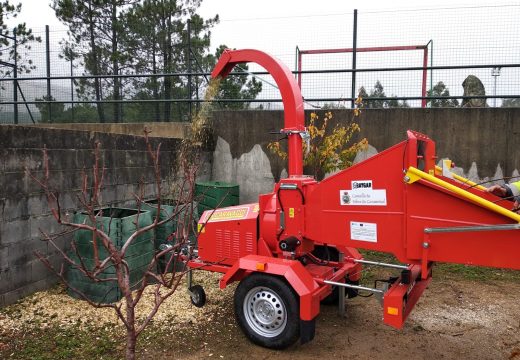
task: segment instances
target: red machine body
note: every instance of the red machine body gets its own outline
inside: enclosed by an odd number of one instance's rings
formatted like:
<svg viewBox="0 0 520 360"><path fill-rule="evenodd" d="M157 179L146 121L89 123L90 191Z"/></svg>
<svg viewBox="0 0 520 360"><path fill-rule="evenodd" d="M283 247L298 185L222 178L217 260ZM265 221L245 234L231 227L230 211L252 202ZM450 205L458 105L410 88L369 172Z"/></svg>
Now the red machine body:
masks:
<svg viewBox="0 0 520 360"><path fill-rule="evenodd" d="M198 249L199 258L203 259L207 262L213 262L218 264L231 266L239 259L245 256L258 253L258 226L257 221L259 209L257 204L247 204L243 205L217 209L214 212L206 211L199 220L200 228L200 237L212 240L199 242Z"/></svg>
<svg viewBox="0 0 520 360"><path fill-rule="evenodd" d="M311 177L302 175L302 147L300 133L304 131L302 97L293 77L285 66L265 53L254 50L225 51L211 76L226 76L236 63L252 61L264 66L273 76L281 91L285 110L285 128L280 131L289 137L289 177L276 183L272 193L260 195L258 204L249 204L205 212L199 221L198 258L190 261L188 266L225 273L220 282L221 288L256 273L267 274L284 279L299 297L299 316L302 321L312 321L319 314L320 301L333 293L333 284L356 284L360 277L362 259L357 249L367 249L393 254L403 265L401 275L389 282L388 288L381 292L385 323L399 329L431 279L431 265L437 261L486 266L520 269L520 240L518 235L520 216L510 211L512 203L507 200L495 204L496 197L475 186L470 186L438 171L434 141L420 133L409 131L406 140L360 163L318 182ZM324 259L324 251L335 254Z"/></svg>

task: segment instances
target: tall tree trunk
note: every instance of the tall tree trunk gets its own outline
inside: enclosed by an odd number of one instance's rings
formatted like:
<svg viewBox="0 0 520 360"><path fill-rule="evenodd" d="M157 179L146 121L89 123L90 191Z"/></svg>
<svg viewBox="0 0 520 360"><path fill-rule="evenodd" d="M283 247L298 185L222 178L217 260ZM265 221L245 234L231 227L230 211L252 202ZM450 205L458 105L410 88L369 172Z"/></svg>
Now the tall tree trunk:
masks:
<svg viewBox="0 0 520 360"><path fill-rule="evenodd" d="M156 41L155 37L154 40L154 44L152 48L152 58L153 74L156 75L157 73L156 50L155 45ZM154 76L152 79L153 91L153 99L157 101L159 99L158 92L158 84L157 77ZM159 115L160 109L159 102L155 102L155 121L158 122L160 121L160 113Z"/></svg>
<svg viewBox="0 0 520 360"><path fill-rule="evenodd" d="M171 102L167 101L171 99L172 87L172 80L170 76L166 76L164 80L164 100L168 100L164 102L164 121L168 122L169 120L170 122L171 110ZM165 60L169 62L167 55L166 53L165 56ZM165 72L170 74L169 67L165 68L169 70Z"/></svg>
<svg viewBox="0 0 520 360"><path fill-rule="evenodd" d="M164 67L169 75L173 70L173 53L171 33L172 33L172 25L171 20L168 16L166 23L166 36L164 46L164 57L165 65ZM173 86L171 77L166 77L164 83L165 90L164 92L165 100L170 100L172 97L172 92ZM171 119L171 102L168 101L164 103L165 109L165 117L164 121L169 122Z"/></svg>
<svg viewBox="0 0 520 360"><path fill-rule="evenodd" d="M92 56L92 72L94 76L99 75L99 66L98 59L97 48L95 44L95 37L93 19L92 1L89 0L88 4L89 12L89 27L90 41ZM96 103L99 120L101 123L105 123L105 118L104 113L103 104L100 103L101 98L100 94L101 88L100 79L96 77L94 80L94 84L97 104Z"/></svg>
<svg viewBox="0 0 520 360"><path fill-rule="evenodd" d="M111 24L112 36L112 55L113 71L114 75L119 75L119 65L118 42L118 35L117 31L118 26L117 19L117 5L114 0L112 3L112 20ZM116 101L120 99L120 78L114 78L114 82L113 97ZM120 108L121 104L115 101L114 106L114 122L118 123L120 120Z"/></svg>

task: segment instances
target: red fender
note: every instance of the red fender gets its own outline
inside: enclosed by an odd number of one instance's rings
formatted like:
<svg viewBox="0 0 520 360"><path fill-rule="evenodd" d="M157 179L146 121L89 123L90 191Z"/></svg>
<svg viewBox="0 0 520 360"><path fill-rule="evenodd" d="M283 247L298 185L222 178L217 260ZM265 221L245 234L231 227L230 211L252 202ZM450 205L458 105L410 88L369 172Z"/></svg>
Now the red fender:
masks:
<svg viewBox="0 0 520 360"><path fill-rule="evenodd" d="M311 275L299 261L282 259L264 256L254 255L248 255L238 260L225 274L220 281L220 288L222 289L232 282L242 280L248 273L257 272L280 276L284 277L300 297L300 319L309 321L313 319L318 315L320 306L320 297L318 293L320 287L316 282Z"/></svg>

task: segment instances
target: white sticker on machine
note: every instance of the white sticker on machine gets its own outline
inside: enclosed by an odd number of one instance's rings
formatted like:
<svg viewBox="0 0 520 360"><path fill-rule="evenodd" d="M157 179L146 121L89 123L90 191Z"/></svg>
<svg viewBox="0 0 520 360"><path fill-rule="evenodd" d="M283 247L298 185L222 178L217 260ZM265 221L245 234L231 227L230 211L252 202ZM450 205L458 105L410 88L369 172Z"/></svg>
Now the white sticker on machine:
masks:
<svg viewBox="0 0 520 360"><path fill-rule="evenodd" d="M350 221L350 228L351 240L355 240L371 242L377 242L377 223L372 223L358 222Z"/></svg>
<svg viewBox="0 0 520 360"><path fill-rule="evenodd" d="M387 204L386 189L358 189L352 190L340 190L340 205L363 206L386 206Z"/></svg>

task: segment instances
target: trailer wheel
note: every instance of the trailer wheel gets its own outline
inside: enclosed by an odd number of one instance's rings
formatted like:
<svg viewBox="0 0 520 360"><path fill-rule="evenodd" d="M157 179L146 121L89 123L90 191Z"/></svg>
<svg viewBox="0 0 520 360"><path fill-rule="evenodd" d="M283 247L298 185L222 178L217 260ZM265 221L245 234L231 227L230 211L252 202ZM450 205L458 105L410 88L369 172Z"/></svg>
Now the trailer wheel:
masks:
<svg viewBox="0 0 520 360"><path fill-rule="evenodd" d="M284 349L295 343L300 335L299 300L295 292L285 281L278 277L262 274L253 274L242 280L235 292L234 301L235 314L238 323L245 335L254 343L261 346L274 349Z"/></svg>
<svg viewBox="0 0 520 360"><path fill-rule="evenodd" d="M202 286L198 285L194 285L189 288L189 291L191 302L194 306L199 307L199 308L204 306L206 302L206 295L204 290Z"/></svg>

